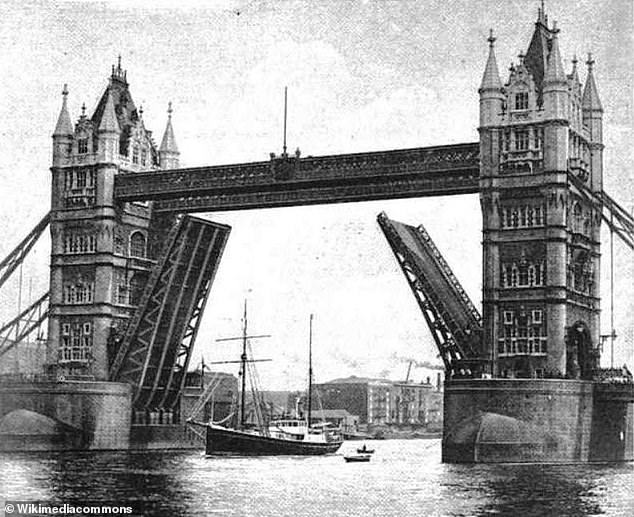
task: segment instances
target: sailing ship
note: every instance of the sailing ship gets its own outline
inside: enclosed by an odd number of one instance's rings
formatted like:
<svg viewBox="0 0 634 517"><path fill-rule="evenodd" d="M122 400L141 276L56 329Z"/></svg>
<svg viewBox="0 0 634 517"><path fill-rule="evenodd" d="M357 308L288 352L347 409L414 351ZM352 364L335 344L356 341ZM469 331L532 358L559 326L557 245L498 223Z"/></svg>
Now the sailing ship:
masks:
<svg viewBox="0 0 634 517"><path fill-rule="evenodd" d="M284 418L265 421L263 412L257 408L261 398L254 391L253 400L256 409L255 414L258 421L257 425L247 424L245 417L245 404L247 365L258 361L247 357L247 339L261 336L247 336L247 312L245 303L242 334L242 352L240 360L241 387L238 422L234 429L211 422L205 424L195 423L206 428L206 454L283 455L321 455L334 453L341 447L343 440L338 428L328 423L311 423L312 399L312 313L310 320L308 390L307 396L308 408L305 417L301 417L298 409L294 418Z"/></svg>

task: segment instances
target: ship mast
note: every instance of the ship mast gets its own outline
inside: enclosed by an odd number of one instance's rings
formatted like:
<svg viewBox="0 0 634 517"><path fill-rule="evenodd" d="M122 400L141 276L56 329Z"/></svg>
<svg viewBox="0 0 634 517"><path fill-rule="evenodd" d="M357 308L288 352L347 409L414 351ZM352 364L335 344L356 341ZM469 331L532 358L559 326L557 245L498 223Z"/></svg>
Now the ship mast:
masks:
<svg viewBox="0 0 634 517"><path fill-rule="evenodd" d="M240 429L244 429L245 415L245 403L246 381L246 368L247 356L246 352L247 342L247 301L245 298L244 306L243 325L242 346L241 363L241 387L240 410Z"/></svg>
<svg viewBox="0 0 634 517"><path fill-rule="evenodd" d="M239 405L240 414L239 425L239 429L243 429L245 422L245 405L246 383L246 364L252 362L262 362L271 361L271 359L248 359L247 352L247 340L250 339L272 337L269 335L259 335L249 336L247 333L247 301L245 298L244 306L242 336L238 337L234 337L217 339L216 342L220 342L238 340L242 340L242 353L239 361L215 361L208 364L226 364L239 362L241 366L240 369L239 376L241 376L241 389ZM255 402L255 394L254 396L254 404Z"/></svg>
<svg viewBox="0 0 634 517"><path fill-rule="evenodd" d="M310 430L311 422L312 400L312 378L313 374L312 365L312 330L313 314L310 314L309 325L309 359L308 382L308 406L307 425Z"/></svg>

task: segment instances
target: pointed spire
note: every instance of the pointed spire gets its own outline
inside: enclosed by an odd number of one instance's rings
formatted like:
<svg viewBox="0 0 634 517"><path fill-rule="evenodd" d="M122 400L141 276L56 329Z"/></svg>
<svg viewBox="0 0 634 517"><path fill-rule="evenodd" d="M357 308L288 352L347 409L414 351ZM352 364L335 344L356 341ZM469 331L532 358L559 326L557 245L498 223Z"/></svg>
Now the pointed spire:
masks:
<svg viewBox="0 0 634 517"><path fill-rule="evenodd" d="M489 43L489 54L479 91L481 92L485 90L501 90L502 86L494 50L494 43L496 39L493 35L493 29L490 29L490 34L487 40Z"/></svg>
<svg viewBox="0 0 634 517"><path fill-rule="evenodd" d="M582 99L582 108L585 110L603 111L595 81L594 79L593 70L594 61L590 52L586 63L588 67L588 72Z"/></svg>
<svg viewBox="0 0 634 517"><path fill-rule="evenodd" d="M168 104L168 119L166 127L159 150L160 152L179 153L178 149L174 135L171 119L173 110L171 100Z"/></svg>
<svg viewBox="0 0 634 517"><path fill-rule="evenodd" d="M559 29L556 26L556 22L554 22L552 30L552 45L551 50L548 56L546 68L544 76L544 84L556 82L565 82L566 78L559 49L558 38Z"/></svg>
<svg viewBox="0 0 634 517"><path fill-rule="evenodd" d="M60 112L56 126L54 131L53 136L67 136L73 134L73 128L67 106L67 101L68 91L67 84L64 84L62 93L63 97L62 107Z"/></svg>
<svg viewBox="0 0 634 517"><path fill-rule="evenodd" d="M117 66L112 65L112 69L111 80L117 80L127 84L127 71L123 70L121 64L121 56L119 53L117 62Z"/></svg>
<svg viewBox="0 0 634 517"><path fill-rule="evenodd" d="M107 90L107 98L106 103L102 117L100 123L98 130L101 132L120 132L120 129L115 110L111 90L111 86L109 86Z"/></svg>
<svg viewBox="0 0 634 517"><path fill-rule="evenodd" d="M544 0L541 0L541 8L538 8L538 18L537 23L539 23L547 27L548 21L545 12Z"/></svg>

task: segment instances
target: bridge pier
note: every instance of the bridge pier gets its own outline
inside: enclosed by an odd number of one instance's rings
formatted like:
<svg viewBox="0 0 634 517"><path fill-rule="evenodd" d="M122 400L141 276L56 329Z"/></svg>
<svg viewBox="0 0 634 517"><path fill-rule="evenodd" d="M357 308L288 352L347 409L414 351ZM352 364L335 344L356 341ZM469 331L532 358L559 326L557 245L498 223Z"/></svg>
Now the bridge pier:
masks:
<svg viewBox="0 0 634 517"><path fill-rule="evenodd" d="M606 395L605 388L591 381L546 379L471 379L447 381L445 385L442 457L445 463L498 463L517 462L560 463L624 461L634 460L633 391L633 385L623 385L617 396Z"/></svg>
<svg viewBox="0 0 634 517"><path fill-rule="evenodd" d="M85 381L58 381L34 376L30 381L17 381L4 380L0 392L0 451L69 450L116 450L129 449L132 386L124 383Z"/></svg>

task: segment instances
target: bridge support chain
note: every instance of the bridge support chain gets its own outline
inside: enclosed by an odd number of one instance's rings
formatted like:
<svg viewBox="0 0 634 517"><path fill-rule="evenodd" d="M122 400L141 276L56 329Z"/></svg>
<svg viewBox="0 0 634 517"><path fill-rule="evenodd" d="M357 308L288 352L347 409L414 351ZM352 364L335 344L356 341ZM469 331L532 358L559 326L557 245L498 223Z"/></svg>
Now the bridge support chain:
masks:
<svg viewBox="0 0 634 517"><path fill-rule="evenodd" d="M133 403L136 409L172 409L177 403L185 381L185 373L188 366L203 311L230 231L230 227L187 216L178 219L169 233L164 253L151 275L137 310L130 323L110 370L110 379L130 383L135 387Z"/></svg>
<svg viewBox="0 0 634 517"><path fill-rule="evenodd" d="M572 186L576 187L576 191L583 199L589 203L600 213L602 218L613 232L618 235L625 244L634 252L634 217L630 214L605 192L596 193L592 191L580 180L575 176L570 174L569 179Z"/></svg>
<svg viewBox="0 0 634 517"><path fill-rule="evenodd" d="M482 321L481 316L471 301L446 262L423 227L417 228L390 220L384 212L378 216L378 221L399 264L429 327L446 369L450 375L475 375L480 373L486 361L482 344Z"/></svg>
<svg viewBox="0 0 634 517"><path fill-rule="evenodd" d="M13 272L22 262L33 246L37 241L48 225L50 221L50 213L47 213L31 231L5 259L0 262L0 288Z"/></svg>
<svg viewBox="0 0 634 517"><path fill-rule="evenodd" d="M48 317L48 312L49 292L47 292L13 319L0 328L0 357L27 338L33 331L41 327Z"/></svg>

